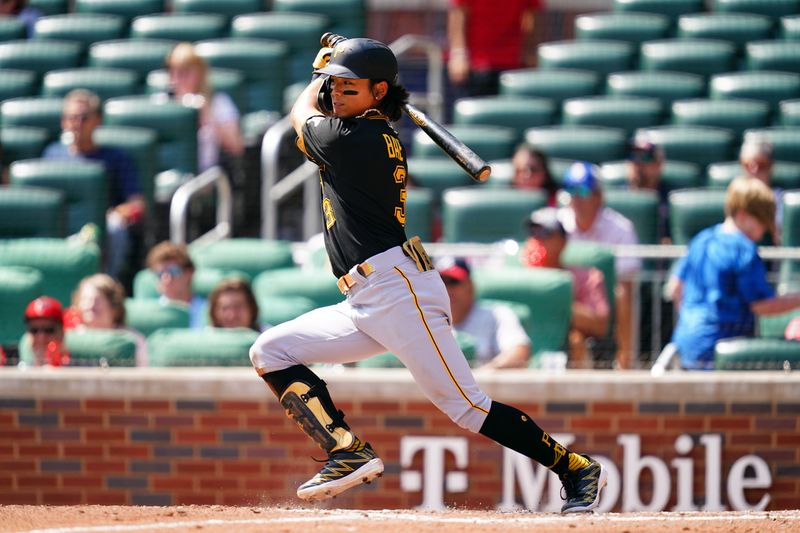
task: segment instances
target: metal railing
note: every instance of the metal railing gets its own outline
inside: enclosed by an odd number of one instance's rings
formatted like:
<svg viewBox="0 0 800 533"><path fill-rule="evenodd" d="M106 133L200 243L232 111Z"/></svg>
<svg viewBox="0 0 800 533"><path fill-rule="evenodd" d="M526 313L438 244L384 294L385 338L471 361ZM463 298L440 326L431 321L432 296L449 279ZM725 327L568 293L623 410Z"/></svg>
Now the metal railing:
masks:
<svg viewBox="0 0 800 533"><path fill-rule="evenodd" d="M178 187L171 200L169 213L170 229L170 240L175 243L182 244L187 244L187 217L190 203L193 197L203 194L208 194L209 187L213 185L217 194L216 217L216 225L209 231L194 240L201 242L210 242L222 239L230 236L232 231L232 223L233 207L231 186L227 175L218 165L207 170Z"/></svg>
<svg viewBox="0 0 800 533"><path fill-rule="evenodd" d="M284 177L280 177L279 155L284 142L295 134L288 115L269 128L262 139L261 150L261 178L262 182L261 203L261 237L268 239L275 239L279 237L279 211L281 203L299 188L303 186L303 202L302 239L306 240L321 230L321 216L319 206L319 185L316 179L310 179L317 176L317 166L306 161ZM428 66L427 89L423 96L415 95L415 101L424 106L433 119L441 122L444 110L444 71L441 47L433 40L425 36L407 35L398 39L389 45L398 58L417 50L424 50Z"/></svg>

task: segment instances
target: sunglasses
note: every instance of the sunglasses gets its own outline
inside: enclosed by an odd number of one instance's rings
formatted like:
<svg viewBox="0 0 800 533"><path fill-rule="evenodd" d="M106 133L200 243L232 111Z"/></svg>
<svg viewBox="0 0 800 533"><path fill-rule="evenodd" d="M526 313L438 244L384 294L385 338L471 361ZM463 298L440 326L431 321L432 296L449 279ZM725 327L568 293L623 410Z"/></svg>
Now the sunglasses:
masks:
<svg viewBox="0 0 800 533"><path fill-rule="evenodd" d="M62 117L67 121L74 121L83 122L89 119L93 115L87 111L86 113L70 114L66 114Z"/></svg>
<svg viewBox="0 0 800 533"><path fill-rule="evenodd" d="M37 335L35 334L43 333L49 335L56 333L56 329L53 325L48 327L31 327L27 328L28 333L32 335Z"/></svg>
<svg viewBox="0 0 800 533"><path fill-rule="evenodd" d="M181 276L184 272L184 268L176 265L172 265L164 268L164 269L155 272L158 278L161 278L168 274L172 279Z"/></svg>
<svg viewBox="0 0 800 533"><path fill-rule="evenodd" d="M583 185L575 187L570 187L565 189L571 196L575 196L581 198L587 198L591 196L594 192L592 188Z"/></svg>

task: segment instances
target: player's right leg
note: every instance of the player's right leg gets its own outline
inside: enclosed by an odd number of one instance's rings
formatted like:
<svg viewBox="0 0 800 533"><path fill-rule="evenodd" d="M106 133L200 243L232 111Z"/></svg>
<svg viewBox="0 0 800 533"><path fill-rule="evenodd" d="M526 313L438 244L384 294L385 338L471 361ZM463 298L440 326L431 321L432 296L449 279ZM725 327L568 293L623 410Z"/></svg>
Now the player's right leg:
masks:
<svg viewBox="0 0 800 533"><path fill-rule="evenodd" d="M315 310L294 320L270 329L260 335L249 352L255 369L275 394L288 415L329 457L319 473L298 487L297 496L308 501L327 499L362 483L367 483L383 474L383 464L369 444L360 440L344 420L344 413L336 408L331 398L325 382L305 365L313 363L342 363L382 351L382 347L370 338L357 330L347 316L345 304Z"/></svg>

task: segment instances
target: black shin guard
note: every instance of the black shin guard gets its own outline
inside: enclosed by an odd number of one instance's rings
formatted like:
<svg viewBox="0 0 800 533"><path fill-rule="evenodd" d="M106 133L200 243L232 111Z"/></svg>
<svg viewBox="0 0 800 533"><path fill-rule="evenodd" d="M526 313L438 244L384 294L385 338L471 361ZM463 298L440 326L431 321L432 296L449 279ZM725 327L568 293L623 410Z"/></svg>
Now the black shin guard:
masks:
<svg viewBox="0 0 800 533"><path fill-rule="evenodd" d="M326 386L325 382L304 365L296 365L286 369L261 375L279 399L288 416L294 420L302 430L326 452L349 448L359 442L344 420L344 413L335 407Z"/></svg>
<svg viewBox="0 0 800 533"><path fill-rule="evenodd" d="M563 473L567 468L568 450L540 428L532 419L523 412L513 407L493 401L488 415L479 432L483 435L506 447L518 452L537 461L558 474Z"/></svg>

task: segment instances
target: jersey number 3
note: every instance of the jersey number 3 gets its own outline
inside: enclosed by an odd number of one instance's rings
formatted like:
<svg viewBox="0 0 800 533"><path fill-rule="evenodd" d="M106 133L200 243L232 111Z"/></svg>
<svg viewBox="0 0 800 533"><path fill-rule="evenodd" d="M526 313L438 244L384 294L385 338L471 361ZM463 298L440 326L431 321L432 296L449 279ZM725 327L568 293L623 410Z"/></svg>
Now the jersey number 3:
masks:
<svg viewBox="0 0 800 533"><path fill-rule="evenodd" d="M386 134L383 134L387 149L388 158L403 161L403 151L402 146L397 138ZM394 208L394 215L396 219L401 225L405 226L405 215L406 193L406 187L400 188L400 205ZM402 165L397 165L393 173L393 177L396 184L400 184L404 185L406 180L406 168Z"/></svg>

